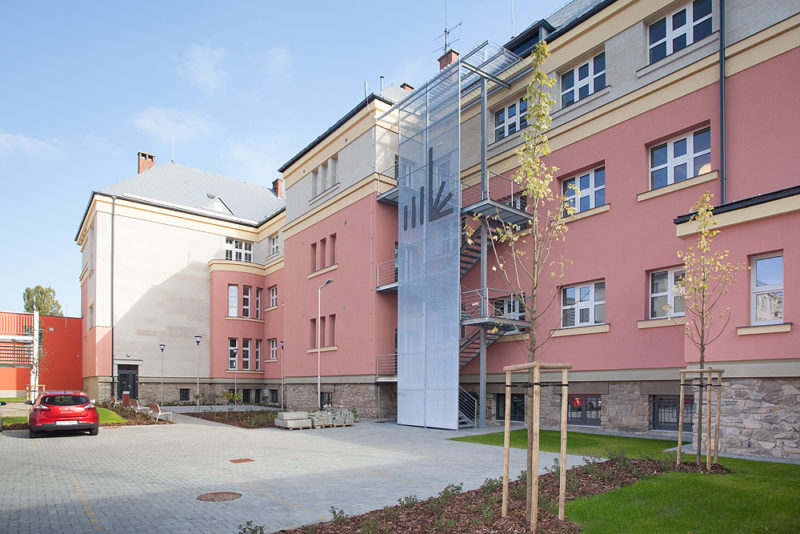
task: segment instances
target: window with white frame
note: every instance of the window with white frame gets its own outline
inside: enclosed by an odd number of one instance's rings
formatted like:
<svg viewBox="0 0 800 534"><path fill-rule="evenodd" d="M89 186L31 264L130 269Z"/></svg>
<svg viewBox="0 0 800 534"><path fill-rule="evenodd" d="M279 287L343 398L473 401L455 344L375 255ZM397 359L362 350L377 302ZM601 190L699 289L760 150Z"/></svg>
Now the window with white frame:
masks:
<svg viewBox="0 0 800 534"><path fill-rule="evenodd" d="M563 193L570 205L574 208L576 212L582 212L605 204L605 167L600 167L595 169L574 177L567 179L562 182Z"/></svg>
<svg viewBox="0 0 800 534"><path fill-rule="evenodd" d="M255 304L256 308L255 319L261 319L262 303L262 288L256 288Z"/></svg>
<svg viewBox="0 0 800 534"><path fill-rule="evenodd" d="M278 235L276 234L269 237L269 246L270 256L277 254L279 251L279 244Z"/></svg>
<svg viewBox="0 0 800 534"><path fill-rule="evenodd" d="M605 323L605 281L562 288L562 328L567 328Z"/></svg>
<svg viewBox="0 0 800 534"><path fill-rule="evenodd" d="M333 156L311 173L312 185L312 198L316 197L329 189L338 183L338 159Z"/></svg>
<svg viewBox="0 0 800 534"><path fill-rule="evenodd" d="M649 318L651 319L664 318L674 316L683 316L685 313L685 303L682 289L674 286L683 279L685 270L681 269L671 269L650 273L650 280L649 301L650 305Z"/></svg>
<svg viewBox="0 0 800 534"><path fill-rule="evenodd" d="M242 370L250 370L250 359L251 339L245 338L242 341L242 349L241 353L242 359Z"/></svg>
<svg viewBox="0 0 800 534"><path fill-rule="evenodd" d="M226 238L226 243L225 256L226 260L252 262L253 260L253 255L252 250L253 244L249 242L230 238Z"/></svg>
<svg viewBox="0 0 800 534"><path fill-rule="evenodd" d="M751 324L758 325L779 324L783 322L783 253L768 254L751 258Z"/></svg>
<svg viewBox="0 0 800 534"><path fill-rule="evenodd" d="M278 342L276 338L270 338L269 341L269 360L277 360L278 348Z"/></svg>
<svg viewBox="0 0 800 534"><path fill-rule="evenodd" d="M269 305L270 307L274 307L278 305L278 294L277 285L269 287Z"/></svg>
<svg viewBox="0 0 800 534"><path fill-rule="evenodd" d="M228 285L228 317L238 317L238 285Z"/></svg>
<svg viewBox="0 0 800 534"><path fill-rule="evenodd" d="M255 339L255 370L258 371L261 369L262 343L262 339Z"/></svg>
<svg viewBox="0 0 800 534"><path fill-rule="evenodd" d="M712 0L695 0L649 25L648 32L648 47L650 63L654 63L673 53L677 52L685 47L710 35L712 31Z"/></svg>
<svg viewBox="0 0 800 534"><path fill-rule="evenodd" d="M249 318L250 316L250 306L251 286L242 286L242 317Z"/></svg>
<svg viewBox="0 0 800 534"><path fill-rule="evenodd" d="M498 141L514 133L522 130L527 127L527 101L523 98L520 99L509 105L499 110L495 111L494 132L494 140Z"/></svg>
<svg viewBox="0 0 800 534"><path fill-rule="evenodd" d="M238 338L229 338L229 348L228 350L229 354L228 369L230 370L237 369L238 347Z"/></svg>
<svg viewBox="0 0 800 534"><path fill-rule="evenodd" d="M494 316L501 317L511 320L525 320L525 311L524 304L514 295L508 295L508 296L500 299L496 299L493 301L494 311Z"/></svg>
<svg viewBox="0 0 800 534"><path fill-rule="evenodd" d="M584 98L606 87L606 75L605 52L596 55L591 59L561 74L561 109L565 108Z"/></svg>
<svg viewBox="0 0 800 534"><path fill-rule="evenodd" d="M711 164L710 128L705 128L673 139L650 148L650 173L651 189L656 189L710 172Z"/></svg>

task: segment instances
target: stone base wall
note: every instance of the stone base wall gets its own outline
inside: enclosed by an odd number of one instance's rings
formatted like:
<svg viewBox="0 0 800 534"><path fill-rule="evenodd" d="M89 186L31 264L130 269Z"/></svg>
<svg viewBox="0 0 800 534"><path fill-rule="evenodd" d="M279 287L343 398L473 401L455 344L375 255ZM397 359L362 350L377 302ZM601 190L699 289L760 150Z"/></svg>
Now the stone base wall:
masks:
<svg viewBox="0 0 800 534"><path fill-rule="evenodd" d="M396 383L388 384L324 384L322 390L332 394L332 408L347 408L356 411L358 418L364 420L372 420L376 419L387 420L396 419L397 403ZM317 409L317 384L286 384L286 409L291 410L305 410L312 411ZM378 388L380 388L380 418L378 412Z"/></svg>
<svg viewBox="0 0 800 534"><path fill-rule="evenodd" d="M645 432L651 428L652 401L649 395L643 395L640 390L640 382L613 382L609 384L608 395L601 395L601 428L609 431L627 433L640 433Z"/></svg>
<svg viewBox="0 0 800 534"><path fill-rule="evenodd" d="M782 378L740 379L723 379L719 445L721 454L736 454L800 460L800 378ZM713 429L714 419L716 412L716 387L712 393L712 442L714 438ZM707 450L706 445L705 430L702 432L703 451ZM692 440L696 445L696 434ZM704 414L703 420L704 428L706 419Z"/></svg>

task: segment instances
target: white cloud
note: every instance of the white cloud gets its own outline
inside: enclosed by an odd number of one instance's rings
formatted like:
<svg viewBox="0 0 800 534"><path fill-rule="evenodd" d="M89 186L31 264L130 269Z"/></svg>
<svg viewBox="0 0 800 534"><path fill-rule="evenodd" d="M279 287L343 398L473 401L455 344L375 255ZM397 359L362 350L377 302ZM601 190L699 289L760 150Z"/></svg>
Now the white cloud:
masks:
<svg viewBox="0 0 800 534"><path fill-rule="evenodd" d="M269 79L289 79L294 61L291 53L287 47L273 47L266 50L264 54L264 69Z"/></svg>
<svg viewBox="0 0 800 534"><path fill-rule="evenodd" d="M277 135L256 139L251 138L240 141L231 141L221 152L220 157L228 164L225 174L233 178L267 186L271 185L272 181L280 176L277 170L287 159L288 141L286 137Z"/></svg>
<svg viewBox="0 0 800 534"><path fill-rule="evenodd" d="M227 52L226 48L214 48L206 46L192 45L184 54L177 72L188 79L191 84L204 90L208 95L213 96L221 93L226 89L229 77L227 73L220 65Z"/></svg>
<svg viewBox="0 0 800 534"><path fill-rule="evenodd" d="M0 129L0 152L21 152L30 155L54 151L57 149L54 145L38 139L20 134L15 134L7 133Z"/></svg>
<svg viewBox="0 0 800 534"><path fill-rule="evenodd" d="M165 143L171 143L174 135L176 143L183 144L210 135L214 133L214 126L211 120L205 115L199 112L178 110L174 108L166 108L152 107L138 113L128 122Z"/></svg>

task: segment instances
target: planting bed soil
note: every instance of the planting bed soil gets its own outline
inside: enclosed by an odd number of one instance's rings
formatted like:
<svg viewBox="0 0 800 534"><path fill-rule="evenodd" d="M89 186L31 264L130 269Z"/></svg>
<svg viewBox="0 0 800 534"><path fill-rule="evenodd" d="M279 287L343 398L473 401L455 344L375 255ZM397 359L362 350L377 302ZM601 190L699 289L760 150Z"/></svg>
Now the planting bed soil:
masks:
<svg viewBox="0 0 800 534"><path fill-rule="evenodd" d="M251 411L205 411L197 413L182 413L185 415L220 423L247 428L266 428L275 426L274 422L278 412L274 410L256 410Z"/></svg>
<svg viewBox="0 0 800 534"><path fill-rule="evenodd" d="M402 498L397 505L351 517L345 517L343 512L332 507L330 512L335 520L278 532L288 534L391 533L398 532L420 533L435 532L471 533L529 533L529 524L525 518L525 481L523 476L509 484L509 512L507 518L501 518L502 479L487 479L480 489L462 492L459 485L448 486L438 496L420 502L413 496ZM669 471L692 472L703 472L706 468L689 462L676 466L674 458L658 459L634 459L620 455L605 461L590 461L587 465L567 470L566 499L570 500L608 492L660 473ZM537 532L557 534L580 532L580 526L568 520L559 521L557 516L558 508L559 478L557 466L553 466L548 473L539 477L539 510ZM713 463L711 473L719 474L728 472L725 467Z"/></svg>

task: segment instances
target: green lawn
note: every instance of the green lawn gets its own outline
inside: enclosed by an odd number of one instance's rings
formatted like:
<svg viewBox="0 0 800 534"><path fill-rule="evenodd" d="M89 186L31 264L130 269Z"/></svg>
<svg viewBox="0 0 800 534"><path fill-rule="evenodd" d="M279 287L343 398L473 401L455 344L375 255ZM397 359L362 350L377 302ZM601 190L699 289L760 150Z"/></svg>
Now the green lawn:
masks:
<svg viewBox="0 0 800 534"><path fill-rule="evenodd" d="M762 532L779 533L800 533L800 465L721 458L719 462L731 471L727 475L711 475L688 473L665 473L608 493L568 502L566 512L568 518L582 525L582 533L736 533ZM568 449L570 453L601 457L611 450L624 450L627 456L648 456L673 444L662 440L596 435L569 432ZM559 450L559 432L541 431L541 450L554 452ZM503 446L503 433L455 439L463 441ZM512 446L525 448L525 430L512 432ZM695 457L689 454L686 459L690 461Z"/></svg>
<svg viewBox="0 0 800 534"><path fill-rule="evenodd" d="M0 397L0 401L4 401L9 403L14 402L24 402L25 398L23 397Z"/></svg>
<svg viewBox="0 0 800 534"><path fill-rule="evenodd" d="M100 417L99 421L101 426L110 424L125 423L127 420L116 413L110 410L103 408L97 408ZM27 416L8 416L3 418L3 427L18 423L27 423Z"/></svg>
<svg viewBox="0 0 800 534"><path fill-rule="evenodd" d="M604 457L611 451L624 451L628 457L647 457L659 451L676 446L678 442L656 439L631 438L574 432L568 432L567 449L570 454ZM550 452L560 452L560 432L543 430L540 433L540 450ZM491 445L503 446L504 434L496 433L454 438L456 440ZM516 448L526 448L527 442L527 434L525 429L511 432L510 446Z"/></svg>

